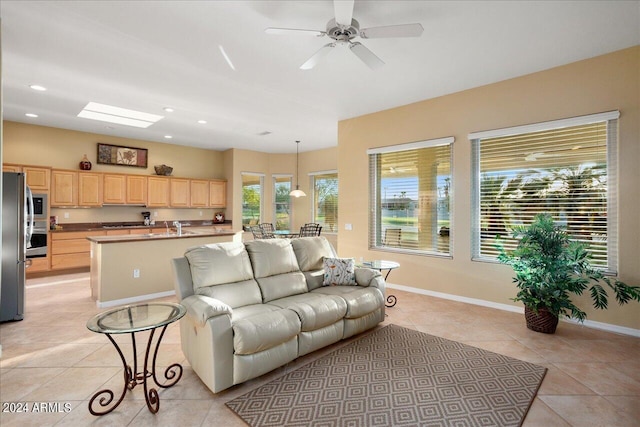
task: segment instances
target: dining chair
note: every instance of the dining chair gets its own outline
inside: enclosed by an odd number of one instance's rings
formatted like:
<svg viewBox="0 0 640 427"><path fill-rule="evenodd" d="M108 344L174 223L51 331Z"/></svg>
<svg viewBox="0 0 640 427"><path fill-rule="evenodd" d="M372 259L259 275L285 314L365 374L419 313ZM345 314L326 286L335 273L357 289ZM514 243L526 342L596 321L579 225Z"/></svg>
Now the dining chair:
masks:
<svg viewBox="0 0 640 427"><path fill-rule="evenodd" d="M300 229L299 237L306 237L319 236L321 233L322 227L320 224L314 223L308 223L303 225Z"/></svg>
<svg viewBox="0 0 640 427"><path fill-rule="evenodd" d="M263 237L261 238L275 238L274 229L273 225L270 223L261 223L259 226L262 231Z"/></svg>

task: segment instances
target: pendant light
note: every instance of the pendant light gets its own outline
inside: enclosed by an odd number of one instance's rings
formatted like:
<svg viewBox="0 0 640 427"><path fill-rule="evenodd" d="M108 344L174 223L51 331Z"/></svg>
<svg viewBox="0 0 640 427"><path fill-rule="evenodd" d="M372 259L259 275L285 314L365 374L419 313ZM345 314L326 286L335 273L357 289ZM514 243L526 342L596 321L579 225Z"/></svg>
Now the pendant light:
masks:
<svg viewBox="0 0 640 427"><path fill-rule="evenodd" d="M299 176L298 172L299 162L299 158L298 160L299 154L298 149L300 141L298 139L296 142L296 189L290 192L290 196L298 198L301 197L305 197L306 195L303 191L299 189Z"/></svg>

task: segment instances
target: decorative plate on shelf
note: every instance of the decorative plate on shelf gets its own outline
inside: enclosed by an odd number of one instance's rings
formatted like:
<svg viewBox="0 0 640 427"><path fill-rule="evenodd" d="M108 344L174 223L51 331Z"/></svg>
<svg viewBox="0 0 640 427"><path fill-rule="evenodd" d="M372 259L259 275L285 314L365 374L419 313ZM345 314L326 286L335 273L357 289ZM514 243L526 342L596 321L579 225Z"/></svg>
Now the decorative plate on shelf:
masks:
<svg viewBox="0 0 640 427"><path fill-rule="evenodd" d="M220 212L219 212L214 215L214 222L217 223L222 223L226 220L225 219L224 213Z"/></svg>

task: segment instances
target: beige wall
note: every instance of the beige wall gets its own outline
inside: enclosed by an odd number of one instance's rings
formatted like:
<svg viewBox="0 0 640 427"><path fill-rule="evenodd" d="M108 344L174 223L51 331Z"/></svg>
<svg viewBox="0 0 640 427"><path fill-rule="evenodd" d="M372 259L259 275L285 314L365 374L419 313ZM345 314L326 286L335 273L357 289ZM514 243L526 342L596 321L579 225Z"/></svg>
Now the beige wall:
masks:
<svg viewBox="0 0 640 427"><path fill-rule="evenodd" d="M619 278L629 284L640 285L640 114L640 46L529 75L340 122L338 130L338 165L340 181L339 226L339 245L343 256L397 260L402 266L390 276L390 282L415 288L505 304L520 305L509 301L516 293L511 280L512 272L507 266L471 261L471 202L470 181L471 150L467 134L474 132L616 110L620 110L619 143ZM368 161L366 152L368 148L446 137L455 136L453 152L452 225L453 259L408 255L368 250ZM586 298L582 298L589 320L640 329L640 306L637 302L620 308L612 299L609 311L594 311ZM353 231L343 231L345 223L353 224Z"/></svg>
<svg viewBox="0 0 640 427"><path fill-rule="evenodd" d="M93 171L134 174L154 175L154 165L167 164L174 168L172 176L195 178L226 178L222 152L191 147L122 138L36 125L5 121L3 125L4 136L3 147L5 163L13 163L44 166L66 169L77 169L82 156L86 153L93 166ZM150 211L151 209L140 207L109 206L96 209L52 209L51 214L59 216L59 223L106 222L137 221L142 220L141 211ZM148 168L142 168L97 164L97 142L148 149ZM155 221L176 220L191 220L212 219L217 209L154 209Z"/></svg>

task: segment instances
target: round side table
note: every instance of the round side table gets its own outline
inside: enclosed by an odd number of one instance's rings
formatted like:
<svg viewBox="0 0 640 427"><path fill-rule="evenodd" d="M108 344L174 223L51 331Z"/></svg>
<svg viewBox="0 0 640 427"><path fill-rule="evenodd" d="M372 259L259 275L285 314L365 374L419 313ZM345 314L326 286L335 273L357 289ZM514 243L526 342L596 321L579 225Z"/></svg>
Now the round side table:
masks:
<svg viewBox="0 0 640 427"><path fill-rule="evenodd" d="M160 343L168 325L182 318L187 310L181 305L173 303L143 303L116 308L96 315L87 322L87 328L93 332L105 334L117 350L123 364L124 372L124 386L118 401L114 405L114 392L108 389L101 390L94 394L88 405L90 413L97 416L109 413L119 406L128 390L132 390L136 385L143 384L145 399L148 409L153 413L157 413L159 409L159 396L156 388L148 388L147 380L150 376L158 387L168 388L176 384L181 378L183 369L180 364L174 363L165 370L164 377L168 382L161 384L156 375L156 362ZM111 334L127 334L131 336L133 355L133 368L127 363L121 350ZM150 331L145 354L143 370L138 371L137 352L135 334L144 331ZM161 327L161 332L155 343L152 360L150 364L150 355L155 333ZM93 409L95 400L100 407Z"/></svg>
<svg viewBox="0 0 640 427"><path fill-rule="evenodd" d="M374 260L370 261L366 261L361 264L366 267L378 270L382 273L383 270L387 270L385 277L385 281L386 281L391 271L392 270L400 267L399 263L393 261L381 260ZM386 299L386 304L384 305L388 308L394 307L397 303L397 297L394 295L388 295Z"/></svg>

